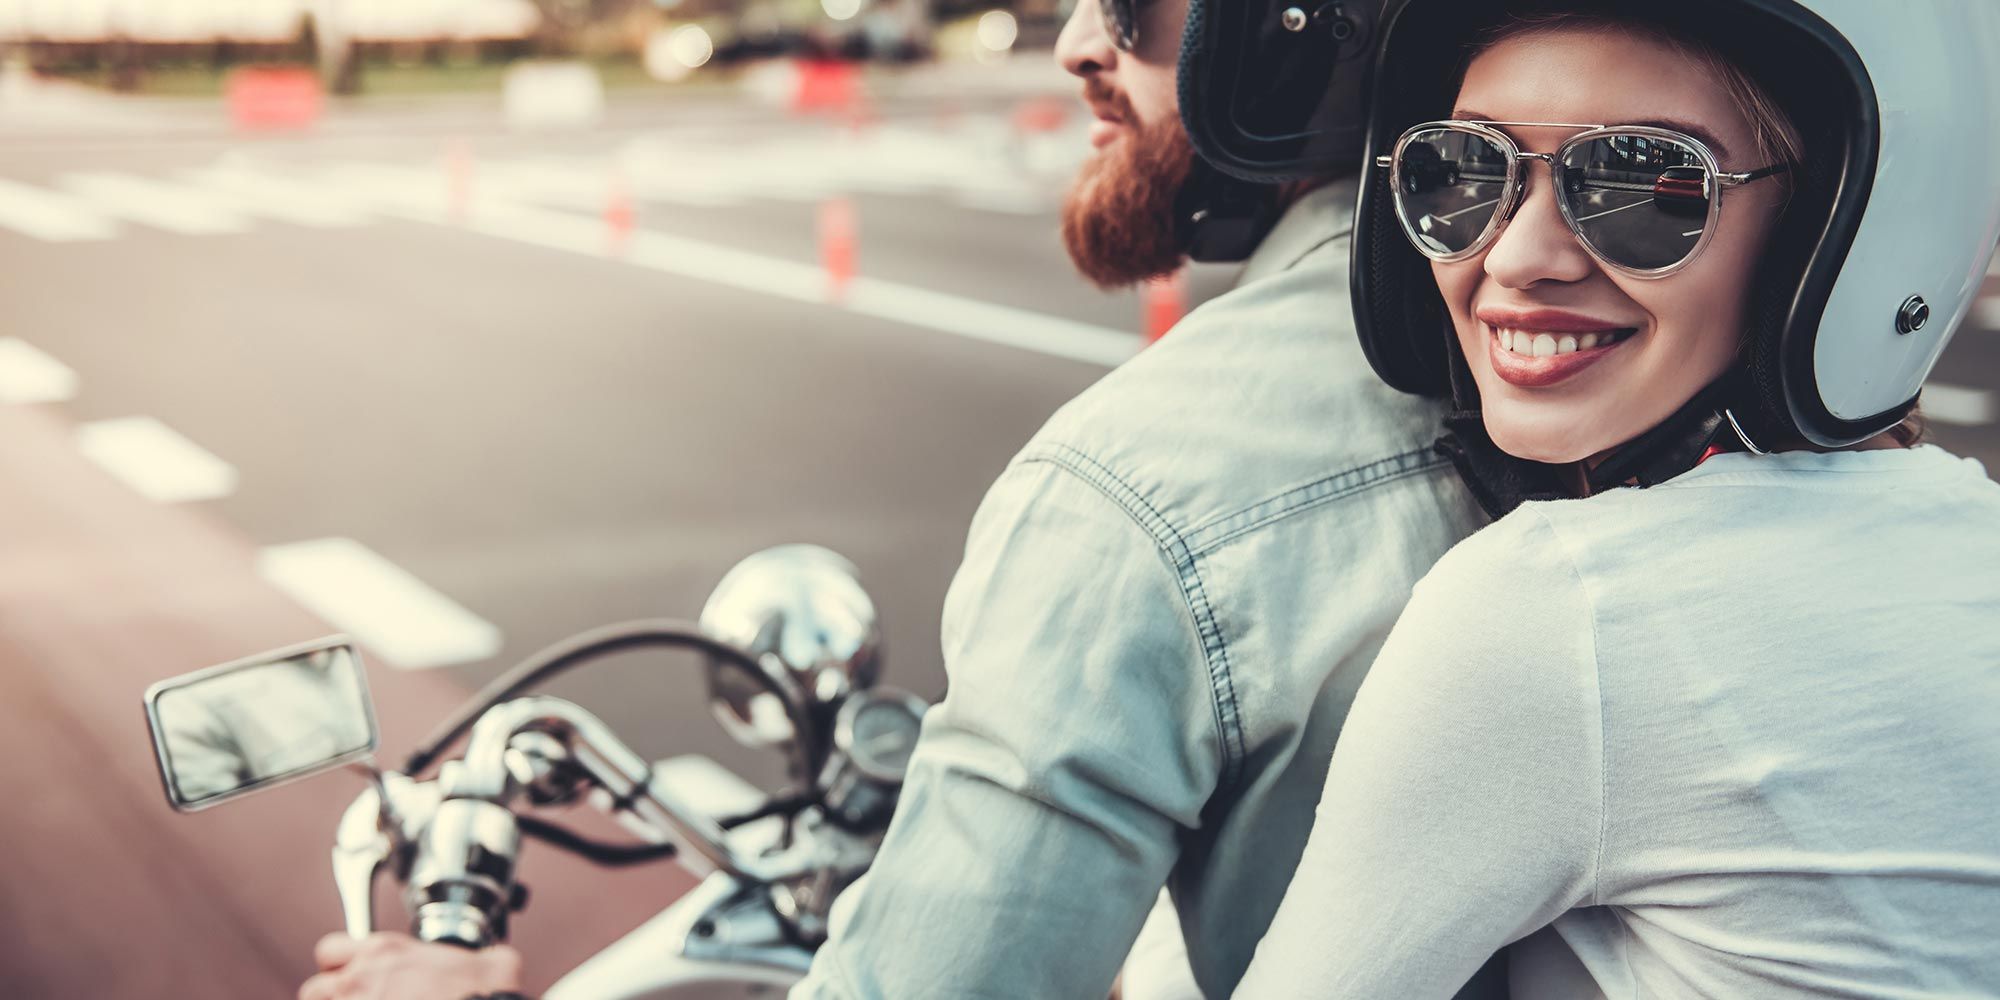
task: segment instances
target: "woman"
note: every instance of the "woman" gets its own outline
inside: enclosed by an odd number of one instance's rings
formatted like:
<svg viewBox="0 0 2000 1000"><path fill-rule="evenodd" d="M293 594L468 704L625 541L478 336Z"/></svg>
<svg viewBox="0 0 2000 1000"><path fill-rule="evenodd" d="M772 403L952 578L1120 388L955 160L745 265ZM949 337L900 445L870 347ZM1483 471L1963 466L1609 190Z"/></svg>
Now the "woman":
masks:
<svg viewBox="0 0 2000 1000"><path fill-rule="evenodd" d="M1510 945L1514 997L2000 996L2000 491L1977 464L1913 442L1909 402L1978 281L2000 225L1994 77L1982 65L2000 33L1994 5L1708 0L1637 18L1632 4L1494 16L1491 4L1415 1L1387 31L1372 140L1384 156L1356 233L1357 308L1376 369L1404 389L1452 393L1459 405L1450 440L1464 473L1500 520L1454 549L1422 582L1362 688L1335 755L1314 833L1290 890L1237 997L1446 998L1493 952ZM1886 246L1898 222L1925 227ZM1884 307L1882 286L1912 282Z"/></svg>

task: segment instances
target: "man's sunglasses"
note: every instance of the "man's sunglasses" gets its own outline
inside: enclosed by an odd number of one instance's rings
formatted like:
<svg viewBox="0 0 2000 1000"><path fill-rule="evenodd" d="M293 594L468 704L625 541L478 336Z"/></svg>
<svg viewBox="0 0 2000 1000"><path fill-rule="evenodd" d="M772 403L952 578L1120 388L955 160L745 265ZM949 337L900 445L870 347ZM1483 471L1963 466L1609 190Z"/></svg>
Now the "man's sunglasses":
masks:
<svg viewBox="0 0 2000 1000"><path fill-rule="evenodd" d="M1132 53L1138 44L1139 19L1149 0L1094 0L1099 9L1106 34L1120 52Z"/></svg>
<svg viewBox="0 0 2000 1000"><path fill-rule="evenodd" d="M1463 261L1489 246L1525 200L1527 164L1537 160L1549 166L1562 218L1587 251L1606 265L1638 278L1662 278L1684 268L1708 243L1720 213L1721 191L1785 171L1785 163L1739 173L1723 172L1710 148L1688 134L1649 126L1605 126L1452 120L1423 123L1404 131L1391 154L1378 158L1376 166L1390 168L1397 216L1412 244L1428 258L1441 262ZM1551 154L1523 152L1502 127L1581 129Z"/></svg>

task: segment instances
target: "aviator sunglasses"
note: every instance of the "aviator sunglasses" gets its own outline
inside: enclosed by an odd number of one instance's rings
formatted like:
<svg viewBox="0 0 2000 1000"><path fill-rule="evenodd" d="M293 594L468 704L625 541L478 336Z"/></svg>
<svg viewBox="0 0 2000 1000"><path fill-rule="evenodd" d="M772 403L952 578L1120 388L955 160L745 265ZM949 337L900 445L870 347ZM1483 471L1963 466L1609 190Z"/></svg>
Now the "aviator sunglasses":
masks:
<svg viewBox="0 0 2000 1000"><path fill-rule="evenodd" d="M1377 166L1390 169L1397 217L1409 239L1426 258L1445 263L1465 260L1489 246L1525 199L1527 163L1539 161L1549 166L1561 216L1583 247L1601 263L1637 278L1661 278L1681 270L1707 245L1719 216L1722 191L1788 170L1783 163L1739 173L1723 172L1710 148L1694 137L1665 128L1451 120L1424 123L1404 131L1391 154L1377 158ZM1502 127L1580 129L1552 154L1523 152Z"/></svg>
<svg viewBox="0 0 2000 1000"><path fill-rule="evenodd" d="M1138 44L1139 19L1150 0L1094 0L1098 7L1103 21L1104 31L1115 47L1121 52L1132 53ZM1088 3L1093 0L1081 0Z"/></svg>

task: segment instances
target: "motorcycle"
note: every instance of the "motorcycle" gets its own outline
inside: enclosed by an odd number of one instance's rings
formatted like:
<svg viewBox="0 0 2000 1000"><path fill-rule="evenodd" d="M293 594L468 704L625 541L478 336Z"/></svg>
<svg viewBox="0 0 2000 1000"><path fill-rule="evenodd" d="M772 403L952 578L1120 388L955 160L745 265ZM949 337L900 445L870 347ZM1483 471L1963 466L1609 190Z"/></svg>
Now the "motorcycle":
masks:
<svg viewBox="0 0 2000 1000"><path fill-rule="evenodd" d="M613 867L672 859L702 877L695 889L555 983L544 1000L723 1000L780 995L806 973L836 897L868 868L888 824L927 704L912 694L880 685L880 630L874 606L847 560L823 548L794 544L756 553L726 573L695 622L650 619L600 628L546 649L496 679L426 737L397 772L372 763L380 738L357 649L342 635L282 649L159 682L145 693L147 713L166 796L174 809L192 811L343 766L360 767L371 779L339 821L330 858L348 933L362 937L375 930L374 889L383 872L398 881L416 938L478 949L507 940L508 917L527 903L514 871L527 839ZM690 755L649 763L584 707L532 691L561 673L640 647L699 651L714 716L737 742L786 754L792 790L768 796L705 757ZM595 840L535 814L580 802L611 816L640 842L616 844ZM442 758L463 737L461 756Z"/></svg>

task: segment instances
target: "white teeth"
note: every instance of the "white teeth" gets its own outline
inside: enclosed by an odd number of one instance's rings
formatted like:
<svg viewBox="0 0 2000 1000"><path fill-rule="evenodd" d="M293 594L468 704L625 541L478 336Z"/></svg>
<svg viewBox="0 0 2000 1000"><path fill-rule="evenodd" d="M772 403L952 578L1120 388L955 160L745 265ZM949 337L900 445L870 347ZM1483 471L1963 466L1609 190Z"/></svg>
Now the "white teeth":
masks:
<svg viewBox="0 0 2000 1000"><path fill-rule="evenodd" d="M1562 355L1609 345L1617 340L1617 332L1589 333L1583 335L1539 333L1521 330L1495 329L1494 333L1500 348L1518 355L1534 357L1548 357Z"/></svg>

